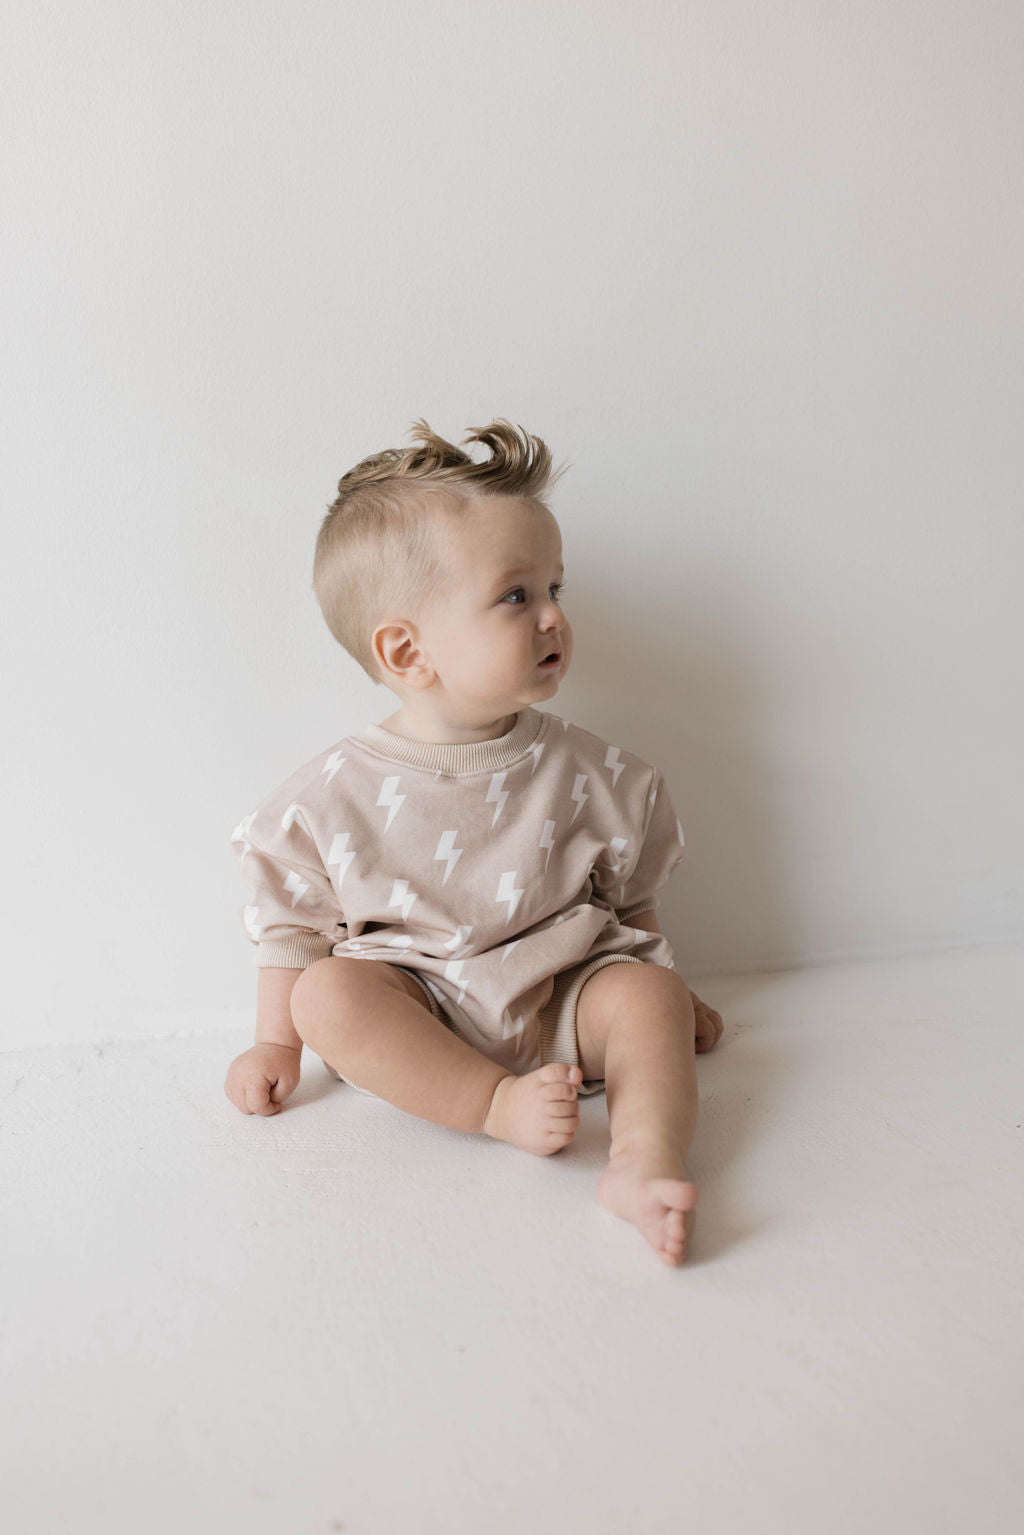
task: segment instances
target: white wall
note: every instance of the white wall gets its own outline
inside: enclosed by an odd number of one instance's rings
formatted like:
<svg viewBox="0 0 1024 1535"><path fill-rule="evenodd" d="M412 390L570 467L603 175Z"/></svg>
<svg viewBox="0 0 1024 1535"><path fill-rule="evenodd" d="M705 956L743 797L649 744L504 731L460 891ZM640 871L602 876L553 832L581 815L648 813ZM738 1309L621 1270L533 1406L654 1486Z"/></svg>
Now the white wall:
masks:
<svg viewBox="0 0 1024 1535"><path fill-rule="evenodd" d="M236 1023L256 991L230 829L285 774L346 733L396 707L332 642L310 592L313 538L339 475L367 452L402 443L416 414L452 438L500 413L522 423L575 465L554 493L567 557L566 607L577 629L576 666L550 708L658 762L669 777L689 846L662 910L684 976L1015 938L1022 934L1022 209L1024 14L1019 4L704 0L700 3L163 3L93 2L9 8L0 73L3 232L5 985L3 1042L16 1046Z"/></svg>

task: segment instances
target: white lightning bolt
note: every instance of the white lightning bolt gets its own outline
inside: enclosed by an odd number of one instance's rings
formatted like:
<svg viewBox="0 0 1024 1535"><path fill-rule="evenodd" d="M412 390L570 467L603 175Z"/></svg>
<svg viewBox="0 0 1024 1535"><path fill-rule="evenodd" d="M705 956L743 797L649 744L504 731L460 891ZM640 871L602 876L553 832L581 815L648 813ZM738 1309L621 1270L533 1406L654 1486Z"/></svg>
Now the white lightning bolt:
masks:
<svg viewBox="0 0 1024 1535"><path fill-rule="evenodd" d="M407 880L396 879L393 883L391 896L387 907L402 906L402 920L406 922L413 905L418 897L416 893L408 895L409 885Z"/></svg>
<svg viewBox="0 0 1024 1535"><path fill-rule="evenodd" d="M383 780L377 802L377 807L386 806L391 806L385 828L385 832L389 829L394 817L404 802L405 796L397 793L397 787L400 781L400 775L394 775Z"/></svg>
<svg viewBox="0 0 1024 1535"><path fill-rule="evenodd" d="M508 791L502 791L502 786L508 773L502 771L492 775L485 803L492 803L497 801L497 806L492 823L492 829L501 813L508 796Z"/></svg>
<svg viewBox="0 0 1024 1535"><path fill-rule="evenodd" d="M390 938L385 946L406 950L413 946L413 939L405 935L401 935Z"/></svg>
<svg viewBox="0 0 1024 1535"><path fill-rule="evenodd" d="M251 843L249 839L249 833L257 812L253 811L239 822L232 832L230 842L240 842L243 847L241 858L251 851Z"/></svg>
<svg viewBox="0 0 1024 1535"><path fill-rule="evenodd" d="M446 978L458 984L460 988L456 1001L460 1006L466 993L461 981L461 973L464 967L464 961L460 959L452 959L446 965L444 974Z"/></svg>
<svg viewBox="0 0 1024 1535"><path fill-rule="evenodd" d="M620 837L610 839L609 847L614 861L609 872L613 874L621 874L624 864L623 853L628 844L627 839ZM624 903L625 887L623 882L618 887L618 900Z"/></svg>
<svg viewBox="0 0 1024 1535"><path fill-rule="evenodd" d="M503 1029L502 1036L503 1040L516 1038L516 1054L522 1045L524 1030L524 1020L520 1014L513 1021L507 1008L503 1014Z"/></svg>
<svg viewBox="0 0 1024 1535"><path fill-rule="evenodd" d="M247 933L253 941L259 942L261 931L259 920L259 910L258 906L253 905L244 907L244 923Z"/></svg>
<svg viewBox="0 0 1024 1535"><path fill-rule="evenodd" d="M356 855L355 850L349 851L347 846L351 833L347 832L340 832L334 834L326 863L329 868L333 864L338 865L337 888L341 888L348 868Z"/></svg>
<svg viewBox="0 0 1024 1535"><path fill-rule="evenodd" d="M495 901L510 901L509 912L506 922L510 921L524 892L522 888L515 888L516 871L508 871L501 874Z"/></svg>
<svg viewBox="0 0 1024 1535"><path fill-rule="evenodd" d="M535 773L545 749L545 743L536 743L529 749L529 753L533 758L533 767L531 777Z"/></svg>
<svg viewBox="0 0 1024 1535"><path fill-rule="evenodd" d="M574 787L570 797L577 804L577 808L573 815L570 825L574 822L580 810L590 797L582 791L589 775L585 774L576 774Z"/></svg>
<svg viewBox="0 0 1024 1535"><path fill-rule="evenodd" d="M327 775L326 780L327 784L331 783L335 775L346 758L336 751L327 758L321 772Z"/></svg>
<svg viewBox="0 0 1024 1535"><path fill-rule="evenodd" d="M620 872L622 865L622 859L621 855L628 844L627 839L620 837L615 837L610 840L609 846L615 861L611 872L616 873Z"/></svg>
<svg viewBox="0 0 1024 1535"><path fill-rule="evenodd" d="M504 963L506 959L518 945L521 940L517 939L503 946L501 963Z"/></svg>
<svg viewBox="0 0 1024 1535"><path fill-rule="evenodd" d="M454 935L443 947L451 952L453 959L467 952L470 946L468 940L473 926L458 926Z"/></svg>
<svg viewBox="0 0 1024 1535"><path fill-rule="evenodd" d="M308 831L303 810L298 802L292 802L282 815L281 824L283 830L288 831L297 820L304 831Z"/></svg>
<svg viewBox="0 0 1024 1535"><path fill-rule="evenodd" d="M456 865L464 850L455 848L456 830L447 830L441 835L434 857L435 862L446 858L447 865L442 885L445 885L452 871Z"/></svg>
<svg viewBox="0 0 1024 1535"><path fill-rule="evenodd" d="M545 871L546 873L554 843L553 838L553 834L556 823L554 820L545 820L544 825L543 833L539 843L539 847L548 849L548 856L545 863Z"/></svg>
<svg viewBox="0 0 1024 1535"><path fill-rule="evenodd" d="M293 895L291 905L293 909L310 887L308 883L304 882L296 872L291 871L284 882L284 888Z"/></svg>
<svg viewBox="0 0 1024 1535"><path fill-rule="evenodd" d="M617 781L619 776L623 770L625 764L619 760L619 749L614 746L609 746L604 763L605 767L611 769L613 773L613 787L617 786Z"/></svg>

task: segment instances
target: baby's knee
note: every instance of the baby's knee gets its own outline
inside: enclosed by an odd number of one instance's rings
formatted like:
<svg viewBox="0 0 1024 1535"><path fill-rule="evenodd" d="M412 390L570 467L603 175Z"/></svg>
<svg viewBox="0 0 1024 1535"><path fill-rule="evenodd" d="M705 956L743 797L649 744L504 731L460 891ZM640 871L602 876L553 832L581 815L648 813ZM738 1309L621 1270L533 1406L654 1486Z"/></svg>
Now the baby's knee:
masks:
<svg viewBox="0 0 1024 1535"><path fill-rule="evenodd" d="M306 967L295 983L291 995L292 1022L301 1039L314 1049L327 1032L334 1039L339 1031L360 1028L368 1019L368 999L388 985L387 977L379 973L388 967L343 956L329 956Z"/></svg>
<svg viewBox="0 0 1024 1535"><path fill-rule="evenodd" d="M605 967L595 978L604 979L605 985L600 999L616 1018L642 1017L647 1005L665 1006L678 1010L684 1016L692 1016L692 1004L689 990L683 977L674 969L650 963L637 965L621 964Z"/></svg>

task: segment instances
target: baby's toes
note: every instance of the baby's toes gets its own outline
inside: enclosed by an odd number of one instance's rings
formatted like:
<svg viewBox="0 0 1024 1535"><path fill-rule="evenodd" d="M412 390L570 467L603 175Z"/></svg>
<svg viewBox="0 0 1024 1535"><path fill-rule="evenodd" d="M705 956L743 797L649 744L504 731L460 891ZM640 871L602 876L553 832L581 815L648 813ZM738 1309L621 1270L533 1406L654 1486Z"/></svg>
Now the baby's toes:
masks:
<svg viewBox="0 0 1024 1535"><path fill-rule="evenodd" d="M684 1215L682 1211L674 1210L669 1211L665 1219L664 1238L664 1245L667 1250L679 1252L683 1248L685 1240Z"/></svg>
<svg viewBox="0 0 1024 1535"><path fill-rule="evenodd" d="M575 1085L567 1082L554 1082L543 1084L540 1089L540 1094L543 1101L549 1105L559 1103L574 1103L577 1098L577 1090Z"/></svg>
<svg viewBox="0 0 1024 1535"><path fill-rule="evenodd" d="M538 1074L541 1082L547 1087L553 1085L577 1085L582 1079L582 1074L578 1066L571 1066L566 1063L552 1062L541 1068Z"/></svg>
<svg viewBox="0 0 1024 1535"><path fill-rule="evenodd" d="M545 1134L545 1139L548 1151L557 1151L568 1145L574 1137L578 1128L578 1119L564 1120L557 1121L559 1128L550 1127Z"/></svg>
<svg viewBox="0 0 1024 1535"><path fill-rule="evenodd" d="M546 1132L549 1138L558 1141L569 1141L575 1134L579 1125L579 1109L575 1103L559 1102L551 1102L546 1105Z"/></svg>

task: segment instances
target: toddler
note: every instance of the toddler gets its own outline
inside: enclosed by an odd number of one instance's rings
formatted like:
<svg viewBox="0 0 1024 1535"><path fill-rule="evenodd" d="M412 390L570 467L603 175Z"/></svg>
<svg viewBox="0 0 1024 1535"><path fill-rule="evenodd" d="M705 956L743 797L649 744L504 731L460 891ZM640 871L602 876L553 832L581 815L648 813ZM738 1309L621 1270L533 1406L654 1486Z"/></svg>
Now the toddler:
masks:
<svg viewBox="0 0 1024 1535"><path fill-rule="evenodd" d="M721 1018L687 989L655 917L659 892L683 854L683 834L661 772L638 756L538 707L553 698L573 659L573 635L560 599L564 575L560 530L544 498L556 478L547 445L501 418L462 439L490 450L482 463L416 421L417 446L373 454L344 475L317 537L312 584L328 628L374 682L382 682L400 701L395 714L335 743L292 774L237 825L230 840L251 899L240 911L258 969L257 1042L230 1065L224 1090L243 1113L275 1114L298 1085L304 1044L343 1081L420 1118L548 1156L568 1146L579 1125L578 1095L606 1091L612 1145L597 1195L611 1212L636 1224L663 1263L683 1261L698 1195L684 1164L698 1117L694 1051L711 1050L722 1032Z"/></svg>

